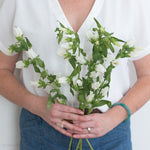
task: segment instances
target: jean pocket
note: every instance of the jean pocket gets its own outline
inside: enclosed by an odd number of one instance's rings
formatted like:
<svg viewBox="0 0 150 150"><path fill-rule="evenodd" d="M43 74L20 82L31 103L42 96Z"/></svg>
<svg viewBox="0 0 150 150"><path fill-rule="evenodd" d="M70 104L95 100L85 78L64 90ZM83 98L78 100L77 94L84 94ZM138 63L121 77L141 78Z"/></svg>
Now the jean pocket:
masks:
<svg viewBox="0 0 150 150"><path fill-rule="evenodd" d="M38 116L34 114L33 114L25 109L23 108L21 112L20 119L20 127L21 129L24 128L40 127L42 122L42 119Z"/></svg>

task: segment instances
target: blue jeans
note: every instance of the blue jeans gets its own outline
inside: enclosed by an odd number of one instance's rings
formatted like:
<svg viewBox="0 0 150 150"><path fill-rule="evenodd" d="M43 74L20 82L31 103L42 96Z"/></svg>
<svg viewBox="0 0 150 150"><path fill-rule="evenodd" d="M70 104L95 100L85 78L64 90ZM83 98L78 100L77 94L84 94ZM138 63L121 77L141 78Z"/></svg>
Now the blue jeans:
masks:
<svg viewBox="0 0 150 150"><path fill-rule="evenodd" d="M68 137L62 134L49 125L41 118L35 115L24 109L22 109L20 120L21 139L20 146L20 150L67 150L69 145L70 139L70 137ZM89 139L90 142L93 147L94 150L132 150L131 138L130 129L130 121L126 121L128 122L122 123L105 135L101 137L97 138ZM85 150L90 150L90 148L84 138L82 146L83 145L82 149ZM78 142L78 139L73 139L72 146L71 150L75 150Z"/></svg>

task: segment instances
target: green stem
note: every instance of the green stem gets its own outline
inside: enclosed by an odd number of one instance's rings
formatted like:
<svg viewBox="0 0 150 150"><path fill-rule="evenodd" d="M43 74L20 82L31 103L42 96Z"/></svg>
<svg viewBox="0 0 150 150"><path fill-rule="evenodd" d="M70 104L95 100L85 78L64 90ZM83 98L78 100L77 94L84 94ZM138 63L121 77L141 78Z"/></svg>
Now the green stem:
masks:
<svg viewBox="0 0 150 150"><path fill-rule="evenodd" d="M93 150L93 148L88 139L86 139L87 142L91 150Z"/></svg>
<svg viewBox="0 0 150 150"><path fill-rule="evenodd" d="M71 150L71 148L73 137L71 137L68 150Z"/></svg>
<svg viewBox="0 0 150 150"><path fill-rule="evenodd" d="M87 113L87 115L91 113L93 109L93 107L91 107Z"/></svg>
<svg viewBox="0 0 150 150"><path fill-rule="evenodd" d="M82 139L79 139L76 149L77 150L78 150Z"/></svg>
<svg viewBox="0 0 150 150"><path fill-rule="evenodd" d="M80 145L80 150L82 150L82 140L81 138Z"/></svg>

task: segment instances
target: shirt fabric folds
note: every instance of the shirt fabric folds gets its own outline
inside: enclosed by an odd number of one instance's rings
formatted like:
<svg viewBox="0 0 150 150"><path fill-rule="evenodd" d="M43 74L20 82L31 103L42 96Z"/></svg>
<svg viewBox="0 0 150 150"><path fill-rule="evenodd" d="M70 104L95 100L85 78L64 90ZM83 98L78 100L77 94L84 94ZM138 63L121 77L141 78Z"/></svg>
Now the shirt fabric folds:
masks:
<svg viewBox="0 0 150 150"><path fill-rule="evenodd" d="M58 21L59 21L71 29L72 28L59 3L58 0L5 0L0 10L0 50L6 54L9 46L10 45L15 42L15 38L13 34L13 28L17 26L21 28L25 36L27 36L31 42L35 51L46 63L46 67L50 73L60 73L64 75L68 74L68 70L70 70L70 67L64 59L57 55L57 51L58 47L55 30L59 25ZM141 56L133 59L138 59L144 56L150 52L150 32L149 28L150 24L150 15L148 12L148 6L150 2L147 0L96 0L89 14L86 19L83 23L78 31L81 41L81 47L88 52L91 50L92 46L88 41L87 32L97 25L95 24L93 18L95 17L100 23L109 32L113 32L115 36L124 40L134 40L137 47L141 47L143 48ZM128 90L131 86L131 70L134 69L129 67L131 62L129 59L122 59L117 67L113 70L111 79L109 96L107 99L114 103L120 100ZM29 81L38 81L38 75L34 71L32 67L27 68L29 69L23 69L21 72L19 77L23 85L28 90L34 94L42 96L48 96L47 91L48 89L44 90L30 85ZM71 95L67 86L61 89L67 97L70 105L76 107L78 104L76 98ZM106 105L98 108L105 112L108 109ZM22 59L27 57L25 53L22 53Z"/></svg>

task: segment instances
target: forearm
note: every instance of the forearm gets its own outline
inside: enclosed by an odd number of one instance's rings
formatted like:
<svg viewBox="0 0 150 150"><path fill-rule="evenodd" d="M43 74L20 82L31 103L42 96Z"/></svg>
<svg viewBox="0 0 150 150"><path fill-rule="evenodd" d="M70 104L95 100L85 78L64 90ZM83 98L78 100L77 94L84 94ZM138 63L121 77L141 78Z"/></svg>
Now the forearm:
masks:
<svg viewBox="0 0 150 150"><path fill-rule="evenodd" d="M135 113L138 110L150 99L150 76L144 76L139 79L138 80L135 84L126 94L120 101L122 103L126 104L129 108L131 112L131 114ZM107 112L112 117L114 122L116 125L120 123L127 118L128 114L126 110L122 106L118 105L114 107Z"/></svg>
<svg viewBox="0 0 150 150"><path fill-rule="evenodd" d="M43 109L40 107L45 107L46 99L46 98L39 97L34 95L25 89L17 80L12 73L8 70L1 69L0 72L0 94L2 95L9 100L14 103L20 106L25 108L31 112L35 114L38 114L38 110L39 110ZM44 98L45 100L45 101L43 100Z"/></svg>

